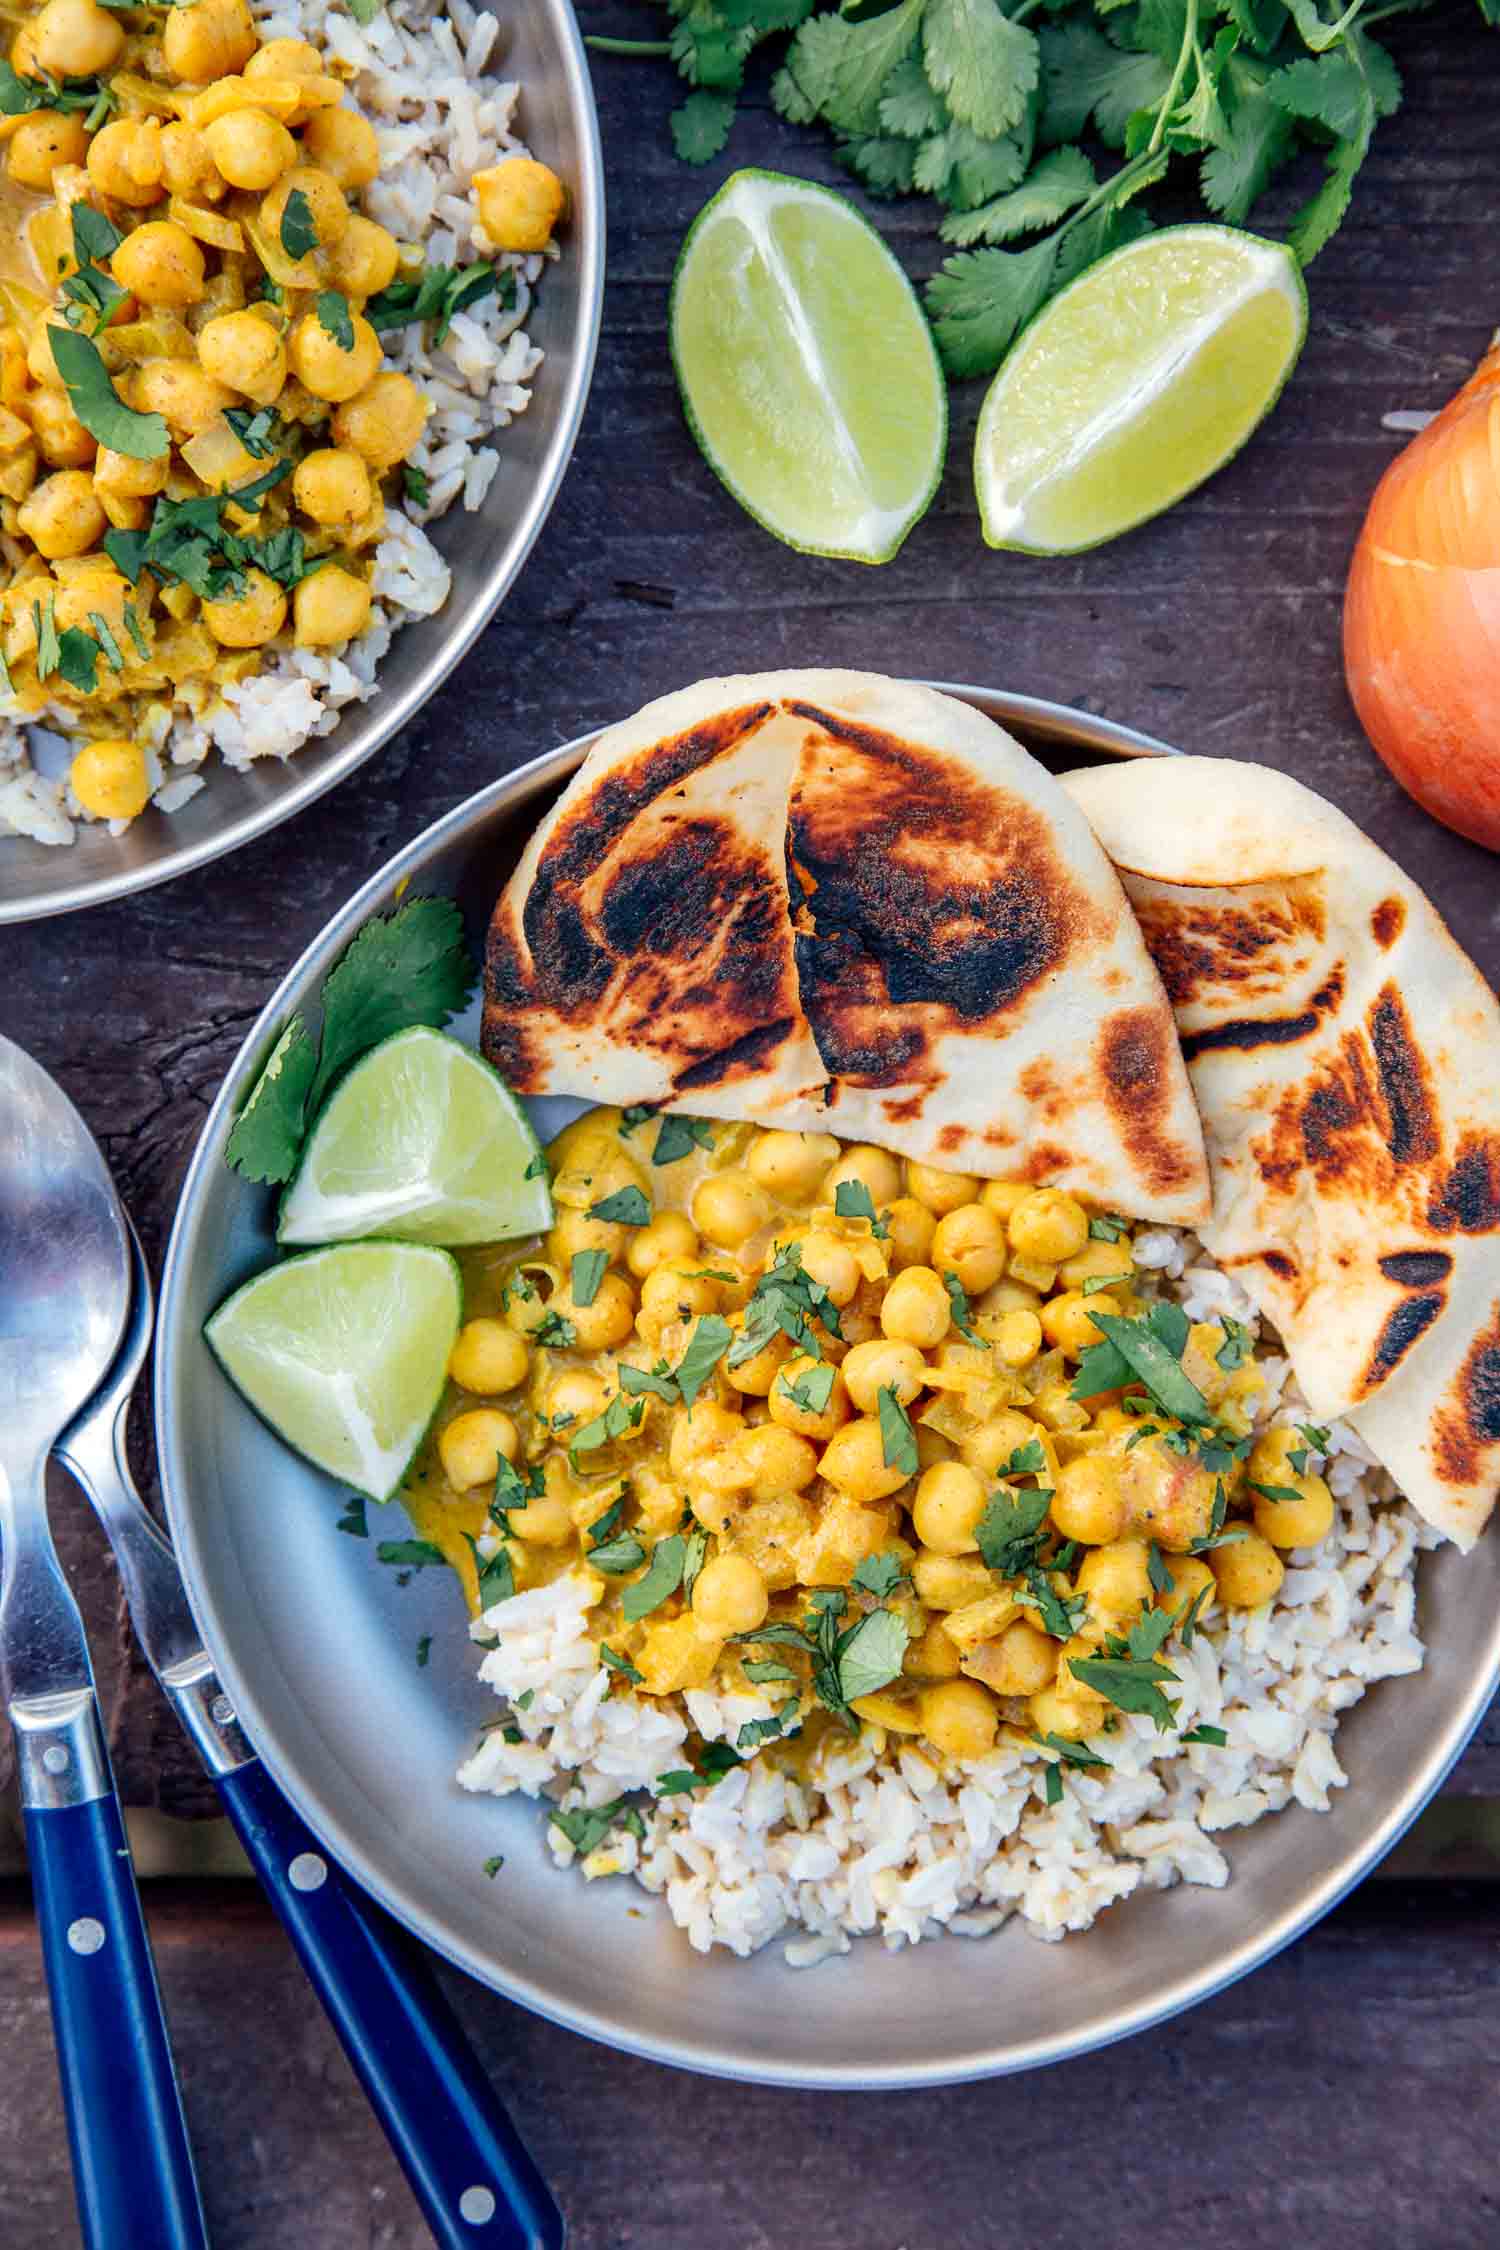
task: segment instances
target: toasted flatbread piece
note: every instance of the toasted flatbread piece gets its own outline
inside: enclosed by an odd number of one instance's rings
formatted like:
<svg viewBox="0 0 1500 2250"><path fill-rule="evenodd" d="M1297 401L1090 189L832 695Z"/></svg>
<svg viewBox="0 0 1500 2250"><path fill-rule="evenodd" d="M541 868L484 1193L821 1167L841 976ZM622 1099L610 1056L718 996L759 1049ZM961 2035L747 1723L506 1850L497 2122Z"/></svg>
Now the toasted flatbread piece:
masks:
<svg viewBox="0 0 1500 2250"><path fill-rule="evenodd" d="M1118 882L1087 824L1047 772L995 724L949 697L871 674L801 671L707 681L653 705L604 735L533 838L494 912L487 958L484 1051L516 1089L645 1104L864 1137L939 1167L1056 1183L1131 1215L1192 1223L1209 1207L1200 1129L1165 997Z"/></svg>
<svg viewBox="0 0 1500 2250"><path fill-rule="evenodd" d="M1315 1417L1346 1416L1426 1517L1465 1547L1474 1541L1500 1490L1500 1005L1420 890L1341 813L1295 781L1260 766L1188 757L1157 773L1152 764L1078 772L1065 780L1119 869L1170 995L1208 1139L1215 1203L1201 1238L1279 1328Z"/></svg>

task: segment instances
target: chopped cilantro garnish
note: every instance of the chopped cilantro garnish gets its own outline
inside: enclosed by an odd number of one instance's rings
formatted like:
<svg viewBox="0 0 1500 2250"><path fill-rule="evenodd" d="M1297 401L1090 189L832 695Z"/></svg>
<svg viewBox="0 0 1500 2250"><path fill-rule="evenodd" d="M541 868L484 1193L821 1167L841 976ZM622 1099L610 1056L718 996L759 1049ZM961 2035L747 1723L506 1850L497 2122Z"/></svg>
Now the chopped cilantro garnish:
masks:
<svg viewBox="0 0 1500 2250"><path fill-rule="evenodd" d="M1247 1326L1224 1314L1220 1322L1225 1340L1215 1355L1216 1363L1226 1371L1232 1371L1240 1367L1251 1354L1253 1343Z"/></svg>
<svg viewBox="0 0 1500 2250"><path fill-rule="evenodd" d="M1184 1745L1199 1744L1220 1747L1227 1745L1228 1736L1225 1730L1215 1725L1201 1724L1192 1730L1182 1735L1180 1739Z"/></svg>
<svg viewBox="0 0 1500 2250"><path fill-rule="evenodd" d="M727 1321L717 1314L706 1314L697 1320L674 1376L679 1393L690 1410L719 1362L730 1347L733 1333Z"/></svg>
<svg viewBox="0 0 1500 2250"><path fill-rule="evenodd" d="M948 1296L953 1324L970 1344L986 1349L992 1348L987 1340L983 1338L973 1329L970 1303L966 1292L957 1275L951 1271L943 1270L941 1277Z"/></svg>
<svg viewBox="0 0 1500 2250"><path fill-rule="evenodd" d="M419 1668L426 1668L429 1662L432 1642L432 1634L424 1633L418 1639L416 1651L416 1663Z"/></svg>
<svg viewBox="0 0 1500 2250"><path fill-rule="evenodd" d="M832 1394L836 1371L830 1362L820 1362L806 1369L793 1380L784 1371L777 1376L778 1391L801 1411L819 1417L826 1411Z"/></svg>
<svg viewBox="0 0 1500 2250"><path fill-rule="evenodd" d="M1111 1214L1097 1214L1089 1219L1088 1233L1092 1239L1115 1243L1127 1232L1127 1222L1121 1217Z"/></svg>
<svg viewBox="0 0 1500 2250"><path fill-rule="evenodd" d="M359 1494L351 1494L346 1501L344 1512L336 1522L335 1528L339 1531L358 1538L368 1538L367 1505L365 1497Z"/></svg>
<svg viewBox="0 0 1500 2250"><path fill-rule="evenodd" d="M889 1468L899 1470L904 1477L916 1476L920 1466L916 1437L908 1415L893 1386L880 1386L877 1396L878 1417L884 1463Z"/></svg>
<svg viewBox="0 0 1500 2250"><path fill-rule="evenodd" d="M400 1541L384 1541L377 1544L376 1553L379 1562L393 1567L413 1569L444 1565L447 1559L440 1548L431 1542L414 1538Z"/></svg>
<svg viewBox="0 0 1500 2250"><path fill-rule="evenodd" d="M635 1684L640 1684L644 1676L629 1658L602 1642L599 1648L600 1659L610 1671Z"/></svg>
<svg viewBox="0 0 1500 2250"><path fill-rule="evenodd" d="M683 1115L673 1114L662 1118L652 1153L652 1163L657 1166L664 1166L680 1160L690 1154L694 1147L711 1150L713 1146L712 1128L708 1121Z"/></svg>
<svg viewBox="0 0 1500 2250"><path fill-rule="evenodd" d="M838 1182L835 1189L834 1208L837 1217L864 1219L869 1223L872 1235L878 1240L888 1240L890 1233L889 1225L880 1219L869 1188L864 1182L856 1179Z"/></svg>
<svg viewBox="0 0 1500 2250"><path fill-rule="evenodd" d="M482 1862L482 1871L489 1879L494 1879L504 1866L504 1855L496 1854L488 1857Z"/></svg>
<svg viewBox="0 0 1500 2250"><path fill-rule="evenodd" d="M575 1304L581 1307L591 1307L610 1262L608 1252L601 1249L588 1249L574 1254L571 1261L570 1286Z"/></svg>
<svg viewBox="0 0 1500 2250"><path fill-rule="evenodd" d="M622 1590L621 1610L632 1623L651 1613L676 1592L681 1584L687 1555L687 1541L681 1533L674 1533L659 1541L652 1552L647 1570L643 1578Z"/></svg>
<svg viewBox="0 0 1500 2250"><path fill-rule="evenodd" d="M649 1223L651 1215L649 1202L639 1186L631 1184L602 1199L588 1208L587 1216L592 1219L634 1227L643 1227Z"/></svg>
<svg viewBox="0 0 1500 2250"><path fill-rule="evenodd" d="M893 1552L883 1552L863 1558L854 1569L851 1582L855 1589L865 1592L882 1601L895 1592L906 1574L900 1557Z"/></svg>

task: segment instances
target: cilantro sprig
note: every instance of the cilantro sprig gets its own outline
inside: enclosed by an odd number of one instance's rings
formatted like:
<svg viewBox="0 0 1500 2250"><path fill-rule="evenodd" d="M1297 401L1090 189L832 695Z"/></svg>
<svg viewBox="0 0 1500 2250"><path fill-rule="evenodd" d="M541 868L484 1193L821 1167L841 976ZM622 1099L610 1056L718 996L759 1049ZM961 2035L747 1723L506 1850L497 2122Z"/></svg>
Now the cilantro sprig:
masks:
<svg viewBox="0 0 1500 2250"><path fill-rule="evenodd" d="M441 1029L469 1003L477 976L457 904L442 897L409 898L390 916L374 916L360 930L325 980L321 997L322 1030L314 1035L299 1010L283 1029L230 1134L226 1161L247 1180L278 1184L292 1177L308 1122L332 1084L358 1056L397 1031L421 1024Z"/></svg>

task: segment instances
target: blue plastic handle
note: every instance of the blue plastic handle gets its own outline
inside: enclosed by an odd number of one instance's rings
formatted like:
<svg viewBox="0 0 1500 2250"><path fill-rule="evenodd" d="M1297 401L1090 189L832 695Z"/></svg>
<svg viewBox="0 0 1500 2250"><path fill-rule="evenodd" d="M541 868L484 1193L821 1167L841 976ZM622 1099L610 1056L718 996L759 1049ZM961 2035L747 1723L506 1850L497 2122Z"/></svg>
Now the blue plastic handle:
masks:
<svg viewBox="0 0 1500 2250"><path fill-rule="evenodd" d="M152 1959L118 1803L113 1794L77 1805L25 1808L25 1830L49 1990L82 2231L89 2250L207 2250L207 2241Z"/></svg>
<svg viewBox="0 0 1500 2250"><path fill-rule="evenodd" d="M328 1857L257 1759L215 1778L225 1808L354 2066L441 2250L561 2250L566 2234L561 2214L488 2081L456 2017L416 1945Z"/></svg>

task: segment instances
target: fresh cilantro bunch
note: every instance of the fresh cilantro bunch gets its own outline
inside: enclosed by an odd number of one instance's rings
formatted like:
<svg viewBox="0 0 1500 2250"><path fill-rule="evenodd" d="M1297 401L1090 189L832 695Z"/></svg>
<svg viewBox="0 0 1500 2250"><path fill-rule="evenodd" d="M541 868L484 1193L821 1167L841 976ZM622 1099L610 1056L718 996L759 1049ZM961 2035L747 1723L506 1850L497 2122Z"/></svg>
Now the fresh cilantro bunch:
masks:
<svg viewBox="0 0 1500 2250"><path fill-rule="evenodd" d="M600 49L669 54L694 90L670 121L679 155L705 163L725 146L749 56L766 40L790 34L771 93L787 119L832 131L841 162L875 195L929 194L945 208L939 231L955 250L927 286L927 309L948 371L957 378L989 372L1046 300L1110 250L1151 229L1141 198L1189 163L1210 214L1242 225L1274 176L1304 146L1322 155L1326 176L1292 221L1291 246L1305 265L1324 247L1342 220L1377 123L1397 108L1402 90L1394 62L1365 26L1428 5L1428 0L994 0L843 0L660 0L675 21L667 42L592 41ZM1500 0L1478 0L1487 21L1500 20Z"/></svg>

